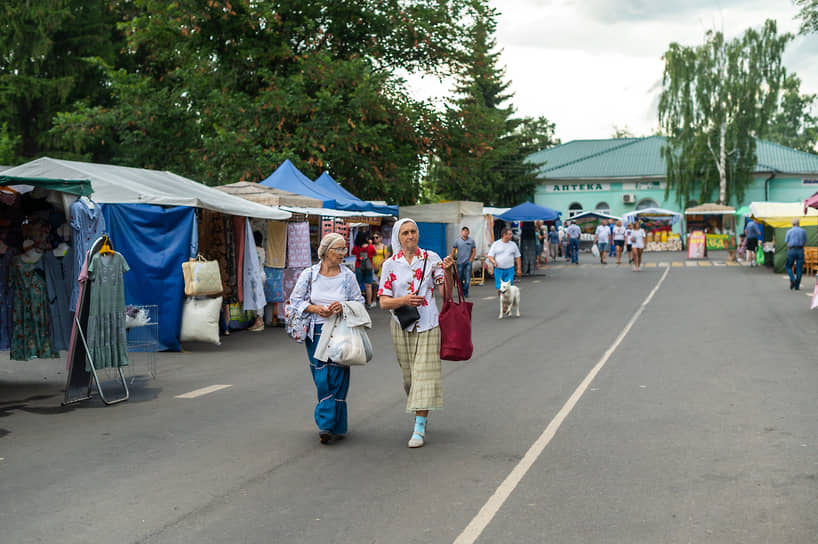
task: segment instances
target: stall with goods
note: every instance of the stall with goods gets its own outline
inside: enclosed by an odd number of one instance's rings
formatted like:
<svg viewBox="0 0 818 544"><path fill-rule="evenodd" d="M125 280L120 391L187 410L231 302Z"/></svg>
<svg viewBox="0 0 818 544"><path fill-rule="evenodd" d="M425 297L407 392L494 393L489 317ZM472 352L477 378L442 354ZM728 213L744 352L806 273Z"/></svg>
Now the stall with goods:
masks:
<svg viewBox="0 0 818 544"><path fill-rule="evenodd" d="M594 241L596 231L598 226L603 223L607 225L611 222L621 221L623 218L594 211L588 211L573 216L570 220L575 222L581 228L580 245L580 251L591 251Z"/></svg>
<svg viewBox="0 0 818 544"><path fill-rule="evenodd" d="M735 260L735 251L737 247L736 234L736 213L733 207L713 203L709 203L685 209L685 232L688 236L694 232L700 232L704 234L704 242L707 250L727 250L731 252L730 260Z"/></svg>
<svg viewBox="0 0 818 544"><path fill-rule="evenodd" d="M818 240L818 210L808 206L805 209L804 202L789 203L771 202L752 202L749 207L750 216L757 222L763 225L763 231L764 241L761 245L765 258L764 262L768 266L773 266L775 273L783 273L785 269L787 250L785 239L786 233L792 226L792 219L799 218L800 225L807 233L808 238L806 247L815 247Z"/></svg>
<svg viewBox="0 0 818 544"><path fill-rule="evenodd" d="M626 225L638 221L646 234L645 251L679 251L683 249L682 239L678 233L673 232L673 226L680 222L682 214L669 210L657 208L648 208L628 213L623 217L623 221Z"/></svg>

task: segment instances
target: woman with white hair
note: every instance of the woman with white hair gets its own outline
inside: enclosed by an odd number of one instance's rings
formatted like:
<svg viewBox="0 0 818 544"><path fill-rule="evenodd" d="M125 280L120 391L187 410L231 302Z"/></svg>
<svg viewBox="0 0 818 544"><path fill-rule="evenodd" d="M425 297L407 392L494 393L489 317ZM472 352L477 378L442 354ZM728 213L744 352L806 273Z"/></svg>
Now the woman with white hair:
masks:
<svg viewBox="0 0 818 544"><path fill-rule="evenodd" d="M336 364L330 360L320 361L315 356L323 325L329 317L342 311L342 302L351 301L364 302L355 274L341 263L348 251L344 236L331 232L322 239L318 249L319 263L302 271L290 297L290 303L298 314L306 312L311 315L305 343L311 371L317 391L318 404L315 409L315 420L319 430L319 438L322 445L343 438L347 430L347 396L350 378L350 367Z"/></svg>
<svg viewBox="0 0 818 544"><path fill-rule="evenodd" d="M422 447L426 436L426 423L429 411L441 408L443 403L441 377L439 312L434 299L433 289L437 285L442 297L444 281L452 288L451 266L455 265L451 255L442 260L436 253L418 248L419 233L416 221L406 218L396 222L392 231L392 246L394 255L385 261L382 266L378 292L381 308L391 310L390 328L397 359L403 375L404 388L407 395L406 412L415 414L415 425L407 447L413 448Z"/></svg>

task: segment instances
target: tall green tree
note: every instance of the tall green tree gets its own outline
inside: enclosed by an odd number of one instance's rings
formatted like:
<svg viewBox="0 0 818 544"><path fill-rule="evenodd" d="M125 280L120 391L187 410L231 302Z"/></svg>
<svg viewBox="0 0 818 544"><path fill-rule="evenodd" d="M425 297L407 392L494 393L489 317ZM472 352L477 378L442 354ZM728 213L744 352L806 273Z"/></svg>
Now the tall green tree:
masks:
<svg viewBox="0 0 818 544"><path fill-rule="evenodd" d="M412 203L420 192L420 167L430 150L438 121L430 105L410 99L403 81L392 75L394 69L447 72L462 39L455 24L466 0L367 0L355 2L340 0L181 0L171 3L158 0L132 0L138 14L121 25L128 38L128 52L136 66L130 70L109 70L109 83L116 100L112 108L82 105L58 117L53 133L65 147L101 161L168 169L214 184L264 178L287 157L312 178L326 169L358 197Z"/></svg>
<svg viewBox="0 0 818 544"><path fill-rule="evenodd" d="M55 113L69 109L77 101L103 105L108 102L109 92L104 83L104 73L97 64L88 61L90 57L98 57L113 65L117 64L118 53L124 44L124 37L116 30L116 22L121 13L111 4L103 0L42 0L35 2L5 2L0 11L0 111L0 124L5 123L14 142L14 160L30 159L53 150L48 133Z"/></svg>
<svg viewBox="0 0 818 544"><path fill-rule="evenodd" d="M800 29L800 34L806 34L818 32L818 0L793 0L794 4L800 8L799 15L798 15L802 23Z"/></svg>
<svg viewBox="0 0 818 544"><path fill-rule="evenodd" d="M511 82L505 80L505 70L499 67L499 54L494 37L498 12L485 2L477 1L473 5L474 10L473 21L468 31L469 41L465 50L455 89L456 99L447 108L445 126L441 133L436 156L430 169L429 181L437 193L444 198L474 200L499 206L514 205L532 198L537 181L535 174L537 165L526 162L526 157L534 152L558 143L554 135L554 124L543 118L514 118L513 95L507 91Z"/></svg>
<svg viewBox="0 0 818 544"><path fill-rule="evenodd" d="M816 94L802 94L800 88L801 79L793 74L788 74L783 82L779 106L777 111L770 123L761 134L762 138L796 149L807 152L816 153L818 141L818 118L812 114L816 99Z"/></svg>
<svg viewBox="0 0 818 544"><path fill-rule="evenodd" d="M663 57L665 64L662 92L658 108L660 125L666 137L666 146L662 151L667 167L667 195L673 189L680 204L690 200L709 201L715 192L719 203L726 204L731 198L742 199L745 189L752 181L752 173L756 163L755 138L761 135L776 113L780 89L787 75L780 59L785 48L792 38L790 34L778 34L775 21L767 20L760 30L748 29L743 36L727 41L721 32L708 31L704 45L689 47L672 43Z"/></svg>

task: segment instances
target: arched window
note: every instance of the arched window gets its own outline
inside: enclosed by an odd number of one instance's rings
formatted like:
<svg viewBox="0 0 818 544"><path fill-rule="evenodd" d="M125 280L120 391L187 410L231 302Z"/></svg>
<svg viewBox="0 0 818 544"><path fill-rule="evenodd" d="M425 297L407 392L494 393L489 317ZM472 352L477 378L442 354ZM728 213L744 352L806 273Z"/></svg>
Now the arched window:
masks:
<svg viewBox="0 0 818 544"><path fill-rule="evenodd" d="M576 202L575 202L569 205L569 215L568 213L569 218L570 218L583 212L583 208L581 204Z"/></svg>
<svg viewBox="0 0 818 544"><path fill-rule="evenodd" d="M639 201L634 209L641 210L649 208L658 208L658 204L655 200L648 198Z"/></svg>
<svg viewBox="0 0 818 544"><path fill-rule="evenodd" d="M610 205L606 202L600 202L596 205L595 210L601 213L610 214Z"/></svg>

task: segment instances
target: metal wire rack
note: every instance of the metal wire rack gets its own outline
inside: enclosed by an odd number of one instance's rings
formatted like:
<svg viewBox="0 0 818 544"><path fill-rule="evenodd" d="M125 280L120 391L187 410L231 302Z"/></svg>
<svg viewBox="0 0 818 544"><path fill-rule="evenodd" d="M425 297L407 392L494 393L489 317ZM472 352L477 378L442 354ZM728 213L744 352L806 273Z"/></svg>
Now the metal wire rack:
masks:
<svg viewBox="0 0 818 544"><path fill-rule="evenodd" d="M148 375L156 379L157 365L157 353L160 349L159 336L158 305L143 305L136 308L143 311L148 323L133 326L127 329L127 346L129 354L129 365L125 371L132 381L137 376Z"/></svg>

